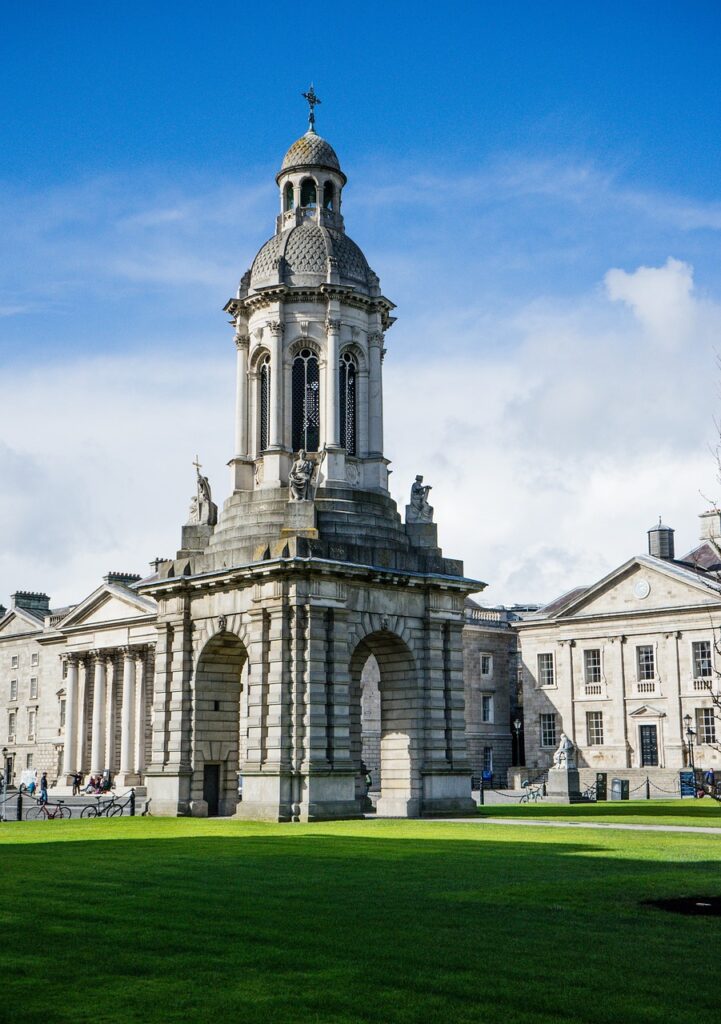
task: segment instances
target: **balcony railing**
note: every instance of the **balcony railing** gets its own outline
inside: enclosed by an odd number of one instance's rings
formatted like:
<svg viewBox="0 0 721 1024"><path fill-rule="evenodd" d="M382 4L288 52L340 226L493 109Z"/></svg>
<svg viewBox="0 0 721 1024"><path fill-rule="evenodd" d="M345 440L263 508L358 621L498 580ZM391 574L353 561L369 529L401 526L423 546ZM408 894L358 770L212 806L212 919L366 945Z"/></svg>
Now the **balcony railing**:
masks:
<svg viewBox="0 0 721 1024"><path fill-rule="evenodd" d="M641 681L637 683L637 693L647 695L656 693L656 681Z"/></svg>

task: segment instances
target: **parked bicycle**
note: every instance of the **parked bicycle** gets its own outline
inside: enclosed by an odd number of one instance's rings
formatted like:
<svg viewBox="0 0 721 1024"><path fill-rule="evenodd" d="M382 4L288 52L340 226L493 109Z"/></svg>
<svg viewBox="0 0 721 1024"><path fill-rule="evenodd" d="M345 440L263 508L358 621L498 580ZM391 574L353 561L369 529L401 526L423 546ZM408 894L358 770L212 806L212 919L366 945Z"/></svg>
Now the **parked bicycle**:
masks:
<svg viewBox="0 0 721 1024"><path fill-rule="evenodd" d="M80 816L82 818L96 818L102 816L108 817L121 816L124 812L125 804L119 802L114 795L108 802L100 803L105 798L98 796L95 804L91 804L82 809Z"/></svg>
<svg viewBox="0 0 721 1024"><path fill-rule="evenodd" d="M539 802L538 801L542 793L542 787L527 786L523 794L519 799L519 803Z"/></svg>
<svg viewBox="0 0 721 1024"><path fill-rule="evenodd" d="M57 819L55 818L68 819L72 817L72 810L61 801L54 804L46 802L38 801L36 805L29 808L26 814L26 820Z"/></svg>

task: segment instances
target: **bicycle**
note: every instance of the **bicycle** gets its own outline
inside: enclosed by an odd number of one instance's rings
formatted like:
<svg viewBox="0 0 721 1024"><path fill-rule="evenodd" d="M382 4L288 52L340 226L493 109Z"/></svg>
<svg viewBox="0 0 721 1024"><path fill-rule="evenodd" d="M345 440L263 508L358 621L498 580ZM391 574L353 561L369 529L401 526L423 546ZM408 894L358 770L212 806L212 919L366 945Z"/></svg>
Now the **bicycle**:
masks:
<svg viewBox="0 0 721 1024"><path fill-rule="evenodd" d="M114 795L104 806L99 805L103 797L98 795L95 805L89 805L81 811L80 817L85 819L96 818L102 816L111 817L123 815L124 805L120 804Z"/></svg>
<svg viewBox="0 0 721 1024"><path fill-rule="evenodd" d="M37 804L29 809L26 814L26 820L57 819L70 819L72 816L72 810L61 801L55 804L51 804L38 800ZM51 812L50 808L53 808Z"/></svg>
<svg viewBox="0 0 721 1024"><path fill-rule="evenodd" d="M542 791L540 786L538 787L534 787L528 786L523 795L519 798L519 803L523 803L538 802L540 796Z"/></svg>

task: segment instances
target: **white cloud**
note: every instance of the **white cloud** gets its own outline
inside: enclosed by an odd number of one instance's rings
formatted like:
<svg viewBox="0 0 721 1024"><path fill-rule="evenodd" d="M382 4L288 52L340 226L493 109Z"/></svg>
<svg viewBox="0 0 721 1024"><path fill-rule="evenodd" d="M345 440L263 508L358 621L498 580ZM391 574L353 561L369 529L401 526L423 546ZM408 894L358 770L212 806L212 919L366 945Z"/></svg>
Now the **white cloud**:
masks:
<svg viewBox="0 0 721 1024"><path fill-rule="evenodd" d="M668 347L679 346L694 333L697 308L692 296L693 286L693 268L685 262L669 258L664 266L659 268L642 266L630 273L620 269L612 269L607 272L604 281L610 300L626 302L652 338L656 339Z"/></svg>

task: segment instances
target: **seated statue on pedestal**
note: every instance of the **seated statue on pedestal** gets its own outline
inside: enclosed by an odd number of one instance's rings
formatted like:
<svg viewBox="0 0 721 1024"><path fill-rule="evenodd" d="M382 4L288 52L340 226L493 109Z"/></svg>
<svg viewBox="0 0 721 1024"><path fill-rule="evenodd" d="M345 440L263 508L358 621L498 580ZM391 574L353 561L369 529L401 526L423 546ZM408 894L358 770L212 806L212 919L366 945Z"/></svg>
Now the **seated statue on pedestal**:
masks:
<svg viewBox="0 0 721 1024"><path fill-rule="evenodd" d="M406 523L433 523L433 510L428 501L428 496L431 486L423 484L423 475L417 475L411 488L410 503L406 508Z"/></svg>
<svg viewBox="0 0 721 1024"><path fill-rule="evenodd" d="M290 470L288 479L289 491L289 501L304 501L312 499L311 488L311 482L315 467L313 462L308 459L304 450L300 450Z"/></svg>
<svg viewBox="0 0 721 1024"><path fill-rule="evenodd" d="M575 758L575 746L568 736L563 731L561 734L559 745L553 756L553 764L551 768L561 770L576 769Z"/></svg>

